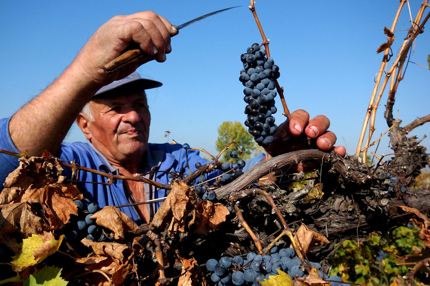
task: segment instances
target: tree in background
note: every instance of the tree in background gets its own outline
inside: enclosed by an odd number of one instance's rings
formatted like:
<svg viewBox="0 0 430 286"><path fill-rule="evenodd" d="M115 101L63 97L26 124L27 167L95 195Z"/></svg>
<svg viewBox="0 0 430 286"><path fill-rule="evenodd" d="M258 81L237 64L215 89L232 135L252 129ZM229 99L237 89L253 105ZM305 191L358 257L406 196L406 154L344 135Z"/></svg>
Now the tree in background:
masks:
<svg viewBox="0 0 430 286"><path fill-rule="evenodd" d="M223 154L223 161L233 161L234 159L229 156L231 151L236 151L238 155L238 158L245 160L250 158L252 153L257 150L257 146L253 138L246 130L243 125L239 122L224 121L218 128L218 137L216 143L216 148L219 153L222 150L230 144L228 151Z"/></svg>

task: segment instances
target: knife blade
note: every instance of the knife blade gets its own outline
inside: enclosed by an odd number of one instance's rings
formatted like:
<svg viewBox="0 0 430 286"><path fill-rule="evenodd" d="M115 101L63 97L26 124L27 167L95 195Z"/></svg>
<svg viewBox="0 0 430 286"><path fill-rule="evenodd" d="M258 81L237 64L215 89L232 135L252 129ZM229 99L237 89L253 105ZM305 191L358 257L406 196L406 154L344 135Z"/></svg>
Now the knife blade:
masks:
<svg viewBox="0 0 430 286"><path fill-rule="evenodd" d="M110 73L115 71L127 65L134 63L139 60L143 57L146 56L142 50L137 48L138 49L132 49L128 50L105 65L103 68L105 72ZM194 18L183 23L178 25L174 25L177 31L176 33L171 36L176 36L180 30L194 23L214 15L222 12L236 8L241 6L232 6L229 7L213 11L200 16ZM150 60L149 56L147 60Z"/></svg>

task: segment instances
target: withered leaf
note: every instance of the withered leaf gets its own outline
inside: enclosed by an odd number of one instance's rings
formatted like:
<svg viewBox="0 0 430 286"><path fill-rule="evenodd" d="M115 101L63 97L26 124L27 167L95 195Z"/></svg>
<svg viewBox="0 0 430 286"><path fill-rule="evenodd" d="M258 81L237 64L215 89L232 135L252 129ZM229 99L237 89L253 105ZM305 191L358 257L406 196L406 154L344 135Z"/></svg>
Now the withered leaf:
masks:
<svg viewBox="0 0 430 286"><path fill-rule="evenodd" d="M96 255L104 256L108 256L115 260L120 264L124 262L125 256L123 255L127 255L129 254L125 252L129 252L130 250L127 245L114 242L96 242L85 238L81 240L81 243L88 247L92 248L92 249Z"/></svg>
<svg viewBox="0 0 430 286"><path fill-rule="evenodd" d="M36 188L39 188L52 183L61 183L64 181L64 177L61 174L63 169L61 166L59 159L52 157L33 157L27 158L22 156L19 160L20 162L18 168L11 172L5 180L4 188L17 187L22 190L26 190L28 188L32 185Z"/></svg>
<svg viewBox="0 0 430 286"><path fill-rule="evenodd" d="M226 219L230 212L228 210L225 206L219 203L214 203L205 200L200 203L197 208L198 214L198 220L195 232L199 234L204 234L208 233L211 229L215 229L222 223L226 221Z"/></svg>
<svg viewBox="0 0 430 286"><path fill-rule="evenodd" d="M298 278L298 282L299 281L304 283L300 285L319 286L329 286L332 284L329 282L327 282L319 277L318 270L314 268L312 268L308 276L307 276L303 278Z"/></svg>
<svg viewBox="0 0 430 286"><path fill-rule="evenodd" d="M5 205L1 206L0 217L0 224L1 228L0 237L6 237L10 234L17 230L21 232L24 236L28 236L34 233L41 233L45 230L49 230L49 226L38 216L34 214L32 210L32 206L28 203L17 203Z"/></svg>
<svg viewBox="0 0 430 286"><path fill-rule="evenodd" d="M392 30L387 27L384 27L384 34L388 36L389 37L393 37L394 35L395 34L391 31Z"/></svg>
<svg viewBox="0 0 430 286"><path fill-rule="evenodd" d="M206 281L200 277L199 276L199 271L200 273L199 267L197 262L194 258L188 259L182 258L181 260L182 268L180 277L177 285L190 286L200 285L204 286L207 285Z"/></svg>
<svg viewBox="0 0 430 286"><path fill-rule="evenodd" d="M78 191L76 187L72 185L64 186L60 184L51 184L42 188L34 189L27 189L20 201L40 204L42 206L44 218L48 220L52 229L58 229L64 226L69 221L71 213L77 215L78 211L73 199L82 199L82 194Z"/></svg>
<svg viewBox="0 0 430 286"><path fill-rule="evenodd" d="M194 201L196 196L195 192L191 189L184 182L176 181L172 183L172 188L166 199L162 204L151 222L151 226L157 228L161 227L162 225L169 224L169 230L174 232L177 231L183 231L186 224L183 220L187 216L191 213L191 218L195 216L195 211L194 207L189 207L192 201Z"/></svg>
<svg viewBox="0 0 430 286"><path fill-rule="evenodd" d="M19 188L15 187L12 187L8 188L4 188L0 193L0 205L6 204L14 202L19 202L20 200L21 195L23 192L24 191Z"/></svg>
<svg viewBox="0 0 430 286"><path fill-rule="evenodd" d="M92 285L124 285L125 277L130 273L131 265L128 263L124 264L120 264L114 260L110 257L97 255L92 255L92 256L80 258L74 261L80 264L84 264L89 270L96 270L105 274L111 280L107 281L106 280L105 276L101 276L99 281L92 281Z"/></svg>
<svg viewBox="0 0 430 286"><path fill-rule="evenodd" d="M258 180L258 184L261 188L262 187L269 185L275 185L276 183L276 178L277 180L275 173L272 172L262 177Z"/></svg>
<svg viewBox="0 0 430 286"><path fill-rule="evenodd" d="M91 217L96 220L96 224L104 227L110 229L113 233L115 239L123 239L126 233L132 231L130 232L135 232L139 229L136 223L132 219L115 207L111 206L106 206L97 212Z"/></svg>
<svg viewBox="0 0 430 286"><path fill-rule="evenodd" d="M329 243L329 240L323 235L317 232L310 229L304 224L302 224L297 231L294 237L295 239L299 244L303 253L307 253L313 241L314 242L318 242L324 244Z"/></svg>

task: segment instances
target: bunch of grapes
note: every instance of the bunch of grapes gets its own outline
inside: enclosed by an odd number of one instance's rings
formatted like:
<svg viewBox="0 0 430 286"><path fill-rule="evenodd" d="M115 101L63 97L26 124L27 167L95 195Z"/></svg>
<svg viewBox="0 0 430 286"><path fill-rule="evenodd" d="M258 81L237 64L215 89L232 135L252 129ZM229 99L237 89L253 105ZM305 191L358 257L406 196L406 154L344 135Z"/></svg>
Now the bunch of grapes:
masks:
<svg viewBox="0 0 430 286"><path fill-rule="evenodd" d="M248 253L245 258L241 256L230 257L224 256L218 260L214 259L209 259L206 263L206 269L211 275L210 277L211 281L217 285L260 285L258 282L268 278L269 275L278 274L277 270L279 269L287 273L292 277L301 277L305 274L301 266L301 262L292 248L280 248L275 247L271 249L270 254L264 255L257 254L253 252Z"/></svg>
<svg viewBox="0 0 430 286"><path fill-rule="evenodd" d="M79 241L85 237L93 241L110 241L109 237L104 230L100 226L96 225L94 219L91 218L92 215L99 210L99 206L87 199L82 200L76 200L75 203L78 209L78 216L71 216L69 223L65 226L64 233L68 241L73 242Z"/></svg>
<svg viewBox="0 0 430 286"><path fill-rule="evenodd" d="M257 42L247 49L247 52L241 55L241 59L244 69L241 71L239 79L245 87L244 92L245 95L244 100L247 104L245 110L247 117L245 124L248 128L248 131L259 145L266 146L270 144L273 140L273 136L277 128L275 123L275 119L272 115L276 113L275 98L277 94L275 80L280 77L279 67L275 65L272 58L267 58L264 46L260 46Z"/></svg>
<svg viewBox="0 0 430 286"><path fill-rule="evenodd" d="M206 263L206 269L210 275L210 279L216 286L243 285L251 285L256 286L262 284L258 283L270 277L268 276L279 274L278 269L286 272L292 278L305 276L300 259L295 255L295 251L291 248L283 248L273 247L268 255L263 255L257 254L254 252L249 252L246 257L238 256L231 257L223 256L218 260L211 258ZM347 286L348 284L341 283L342 279L337 276L329 276L321 271L321 267L320 263L314 262L310 262L311 266L319 271L319 276L331 282L330 285L335 286Z"/></svg>

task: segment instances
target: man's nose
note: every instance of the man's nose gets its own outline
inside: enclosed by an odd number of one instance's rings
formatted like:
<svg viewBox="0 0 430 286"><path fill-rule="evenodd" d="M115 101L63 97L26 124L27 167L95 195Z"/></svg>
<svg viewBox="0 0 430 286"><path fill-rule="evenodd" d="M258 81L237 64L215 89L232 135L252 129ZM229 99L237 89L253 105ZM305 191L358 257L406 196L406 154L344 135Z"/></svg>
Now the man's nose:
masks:
<svg viewBox="0 0 430 286"><path fill-rule="evenodd" d="M135 123L141 121L142 117L142 115L138 110L134 109L128 109L124 114L123 119L128 122Z"/></svg>

